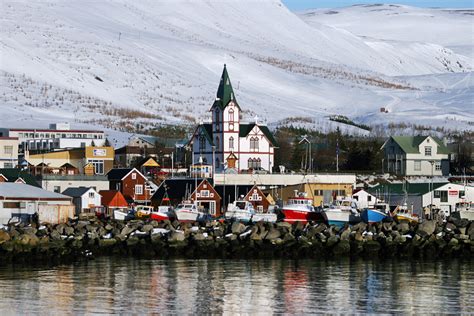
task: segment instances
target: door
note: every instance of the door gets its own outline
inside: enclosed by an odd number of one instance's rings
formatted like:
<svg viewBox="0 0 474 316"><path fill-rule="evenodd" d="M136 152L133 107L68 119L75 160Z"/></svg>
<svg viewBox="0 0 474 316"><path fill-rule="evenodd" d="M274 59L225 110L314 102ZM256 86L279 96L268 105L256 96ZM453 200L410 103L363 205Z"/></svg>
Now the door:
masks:
<svg viewBox="0 0 474 316"><path fill-rule="evenodd" d="M323 203L324 205L328 205L331 204L332 200L332 191L330 190L323 190Z"/></svg>

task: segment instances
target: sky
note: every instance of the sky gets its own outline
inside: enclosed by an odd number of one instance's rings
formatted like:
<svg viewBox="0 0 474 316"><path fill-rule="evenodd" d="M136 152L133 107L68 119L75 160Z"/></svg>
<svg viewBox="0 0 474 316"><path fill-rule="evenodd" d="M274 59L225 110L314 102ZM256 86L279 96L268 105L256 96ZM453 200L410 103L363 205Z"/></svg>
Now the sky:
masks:
<svg viewBox="0 0 474 316"><path fill-rule="evenodd" d="M349 6L354 4L383 3L391 3L408 5L422 7L432 7L455 8L474 8L474 0L395 0L391 1L375 0L304 0L282 0L285 5L291 10L300 10L312 8L331 8Z"/></svg>

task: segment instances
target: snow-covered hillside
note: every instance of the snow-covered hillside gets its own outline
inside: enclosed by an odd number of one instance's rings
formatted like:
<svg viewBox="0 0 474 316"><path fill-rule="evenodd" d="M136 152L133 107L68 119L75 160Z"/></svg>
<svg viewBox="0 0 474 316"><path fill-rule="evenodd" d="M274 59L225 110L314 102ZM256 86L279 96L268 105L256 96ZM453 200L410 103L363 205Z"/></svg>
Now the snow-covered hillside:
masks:
<svg viewBox="0 0 474 316"><path fill-rule="evenodd" d="M472 58L443 47L444 42L428 43L413 40L405 44L398 39L375 38L369 40L331 23L317 19L318 14L307 13L301 18L288 10L279 0L235 0L231 1L191 0L121 0L81 1L46 0L42 1L3 1L0 32L0 100L1 126L43 125L52 121L69 121L73 123L129 130L137 126L151 126L157 123L193 123L207 118L209 108L214 98L223 64L227 64L237 97L247 119L257 115L270 123L294 121L301 116L315 129L329 116L337 113L364 123L412 122L471 129L474 116L472 105ZM468 37L463 44L460 40L451 46L471 45ZM381 107L389 108L389 113L379 113Z"/></svg>

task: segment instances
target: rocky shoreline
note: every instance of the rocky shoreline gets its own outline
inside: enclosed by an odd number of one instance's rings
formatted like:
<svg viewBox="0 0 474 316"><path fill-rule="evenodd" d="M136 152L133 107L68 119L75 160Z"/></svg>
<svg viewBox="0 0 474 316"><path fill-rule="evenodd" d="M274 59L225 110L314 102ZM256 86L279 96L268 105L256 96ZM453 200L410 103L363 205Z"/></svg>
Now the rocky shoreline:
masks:
<svg viewBox="0 0 474 316"><path fill-rule="evenodd" d="M122 222L112 220L102 221L94 218L87 220L71 220L67 223L55 225L9 225L0 230L0 263L19 262L55 262L83 260L106 255L152 258L184 257L189 258L326 258L349 257L380 258L468 258L474 255L474 222L464 220L450 219L446 222L426 221L420 224L389 222L368 225L364 223L340 228L320 223L296 224L292 225L284 222L243 224L238 222L222 222L190 223L145 221L137 220Z"/></svg>

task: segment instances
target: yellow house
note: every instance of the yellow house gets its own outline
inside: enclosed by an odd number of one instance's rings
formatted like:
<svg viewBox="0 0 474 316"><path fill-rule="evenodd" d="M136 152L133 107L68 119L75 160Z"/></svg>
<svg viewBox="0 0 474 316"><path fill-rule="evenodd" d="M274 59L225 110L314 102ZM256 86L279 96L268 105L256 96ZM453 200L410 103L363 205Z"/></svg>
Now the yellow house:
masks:
<svg viewBox="0 0 474 316"><path fill-rule="evenodd" d="M313 205L318 206L325 204L330 204L335 198L348 197L352 195L353 187L353 183L303 183L305 184L292 185L281 187L275 190L279 197L286 201L290 198L295 196L295 192L305 192L309 198L313 198Z"/></svg>
<svg viewBox="0 0 474 316"><path fill-rule="evenodd" d="M94 174L101 175L105 174L113 168L114 160L114 147L97 147L89 146L84 148L76 148L67 150L63 150L44 153L31 155L27 151L25 154L25 159L30 165L35 166L41 164L45 164L53 173L65 164L69 164L79 169L79 172L83 174L87 171L87 174L93 173Z"/></svg>

